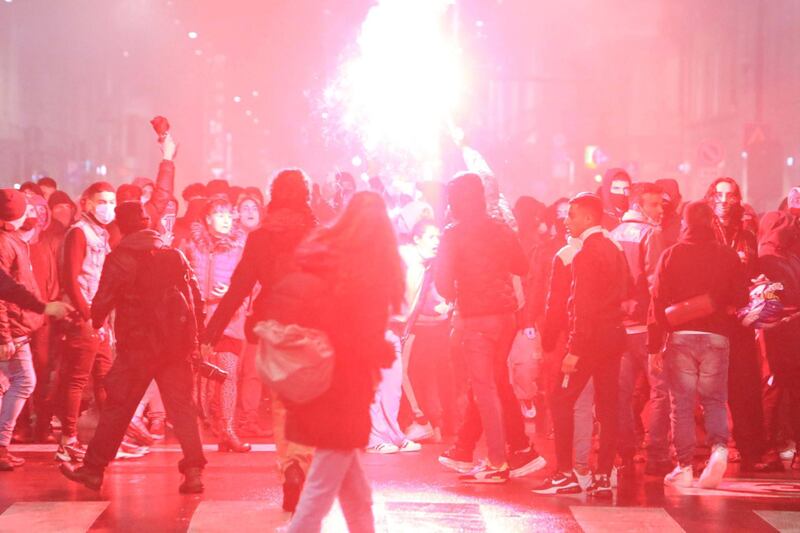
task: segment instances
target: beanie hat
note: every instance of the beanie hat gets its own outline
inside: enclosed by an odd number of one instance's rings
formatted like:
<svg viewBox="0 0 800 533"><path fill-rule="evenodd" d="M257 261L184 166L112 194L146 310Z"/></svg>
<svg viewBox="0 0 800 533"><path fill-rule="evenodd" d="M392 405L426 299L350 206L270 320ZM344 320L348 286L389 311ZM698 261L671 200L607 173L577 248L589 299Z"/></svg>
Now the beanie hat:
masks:
<svg viewBox="0 0 800 533"><path fill-rule="evenodd" d="M117 205L115 212L118 225L122 234L125 235L149 228L150 223L150 219L143 205L137 201L128 201Z"/></svg>
<svg viewBox="0 0 800 533"><path fill-rule="evenodd" d="M66 192L59 190L55 190L48 200L48 205L51 210L57 205L66 204L72 206L70 207L76 208L76 205Z"/></svg>
<svg viewBox="0 0 800 533"><path fill-rule="evenodd" d="M133 201L140 202L143 194L142 188L138 185L126 184L121 184L117 190L117 202L121 204L126 202Z"/></svg>
<svg viewBox="0 0 800 533"><path fill-rule="evenodd" d="M25 194L15 189L0 189L0 221L7 222L15 221L20 219L25 215L27 208L27 204Z"/></svg>

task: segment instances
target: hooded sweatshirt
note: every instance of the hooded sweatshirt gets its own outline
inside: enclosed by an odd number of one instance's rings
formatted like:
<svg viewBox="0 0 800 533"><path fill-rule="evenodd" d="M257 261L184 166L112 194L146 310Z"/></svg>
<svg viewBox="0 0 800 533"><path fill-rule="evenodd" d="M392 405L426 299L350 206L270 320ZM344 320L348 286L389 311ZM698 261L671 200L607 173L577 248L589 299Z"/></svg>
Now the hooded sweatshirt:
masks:
<svg viewBox="0 0 800 533"><path fill-rule="evenodd" d="M782 283L783 287L779 294L781 303L786 307L800 307L800 256L792 250L800 239L800 228L795 224L792 216L783 212L770 212L763 216L759 230L759 272L767 277L770 281ZM788 384L800 380L800 327L796 320L764 331L764 336L770 368L779 382Z"/></svg>
<svg viewBox="0 0 800 533"><path fill-rule="evenodd" d="M737 254L730 248L716 241L714 230L708 227L690 227L685 230L677 244L665 250L658 262L652 293L652 301L648 324L648 353L657 353L662 349L668 332L676 330L708 332L728 336L736 325L735 317L729 312L730 308L738 308L747 304L749 298L747 277ZM670 306L704 294L710 295L716 310L713 314L692 321L674 328L667 322L665 311Z"/></svg>

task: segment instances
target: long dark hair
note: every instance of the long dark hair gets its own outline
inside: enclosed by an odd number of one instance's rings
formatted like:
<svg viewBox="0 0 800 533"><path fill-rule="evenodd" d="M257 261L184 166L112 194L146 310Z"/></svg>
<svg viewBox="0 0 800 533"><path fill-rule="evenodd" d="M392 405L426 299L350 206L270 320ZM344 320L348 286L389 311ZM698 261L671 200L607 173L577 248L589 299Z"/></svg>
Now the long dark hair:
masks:
<svg viewBox="0 0 800 533"><path fill-rule="evenodd" d="M337 257L338 276L357 281L359 285L367 287L384 287L391 306L399 310L402 304L404 289L404 278L397 240L394 229L388 216L385 202L376 192L364 191L354 195L339 219L332 227L321 230L314 239L315 244L322 245Z"/></svg>

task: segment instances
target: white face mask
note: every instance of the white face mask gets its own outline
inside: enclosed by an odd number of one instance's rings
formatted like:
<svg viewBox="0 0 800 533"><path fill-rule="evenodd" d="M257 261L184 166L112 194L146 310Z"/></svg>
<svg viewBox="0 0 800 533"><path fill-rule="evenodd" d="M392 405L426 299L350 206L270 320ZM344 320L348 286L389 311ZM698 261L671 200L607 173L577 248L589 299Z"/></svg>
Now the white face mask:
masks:
<svg viewBox="0 0 800 533"><path fill-rule="evenodd" d="M115 206L111 204L99 204L94 207L93 213L98 222L104 225L108 225L114 220L115 216Z"/></svg>

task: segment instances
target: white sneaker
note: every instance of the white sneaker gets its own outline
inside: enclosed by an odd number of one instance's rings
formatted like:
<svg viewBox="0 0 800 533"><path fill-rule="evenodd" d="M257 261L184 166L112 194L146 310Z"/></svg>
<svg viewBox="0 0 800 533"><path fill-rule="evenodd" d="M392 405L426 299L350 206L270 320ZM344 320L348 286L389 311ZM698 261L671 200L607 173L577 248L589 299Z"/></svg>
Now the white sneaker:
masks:
<svg viewBox="0 0 800 533"><path fill-rule="evenodd" d="M389 443L381 443L377 445L366 449L366 453L377 454L392 454L396 453L400 451L399 447L393 444Z"/></svg>
<svg viewBox="0 0 800 533"><path fill-rule="evenodd" d="M414 441L424 441L435 437L434 429L430 423L420 424L416 422L412 422L406 429L404 432L408 439Z"/></svg>
<svg viewBox="0 0 800 533"><path fill-rule="evenodd" d="M677 465L674 470L665 476L664 481L664 485L674 486L688 488L692 486L693 478L693 473L692 466L683 466Z"/></svg>
<svg viewBox="0 0 800 533"><path fill-rule="evenodd" d="M710 457L707 465L700 476L698 485L702 488L707 489L713 489L717 487L722 479L727 468L728 458L728 450L726 446L718 444L714 446L713 450Z"/></svg>
<svg viewBox="0 0 800 533"><path fill-rule="evenodd" d="M418 443L411 440L405 440L401 445L398 450L400 453L413 452L417 452L422 449L422 445Z"/></svg>
<svg viewBox="0 0 800 533"><path fill-rule="evenodd" d="M781 460L788 461L792 461L795 455L795 445L796 444L792 443L779 453Z"/></svg>
<svg viewBox="0 0 800 533"><path fill-rule="evenodd" d="M591 484L593 480L593 474L589 469L586 474L582 474L575 468L574 473L580 487L585 492Z"/></svg>

